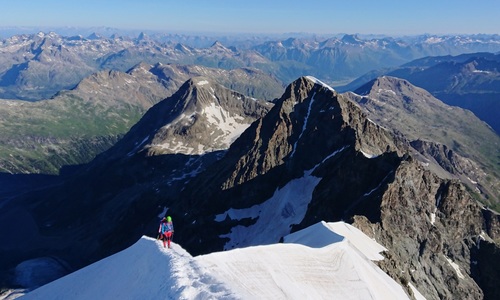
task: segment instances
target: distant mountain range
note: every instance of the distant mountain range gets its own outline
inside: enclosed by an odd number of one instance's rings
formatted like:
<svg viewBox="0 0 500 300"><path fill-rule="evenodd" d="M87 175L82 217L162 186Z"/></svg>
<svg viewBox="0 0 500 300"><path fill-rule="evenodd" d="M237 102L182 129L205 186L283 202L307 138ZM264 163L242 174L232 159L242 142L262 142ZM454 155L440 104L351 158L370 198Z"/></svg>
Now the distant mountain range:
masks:
<svg viewBox="0 0 500 300"><path fill-rule="evenodd" d="M46 34L41 33L34 35L28 35L14 36L0 43L0 98L15 99L37 100L50 97L62 89L71 89L85 77L100 70L109 69L125 72L141 62L150 64L165 63L200 65L229 69L252 66L263 60L258 57L252 57L251 53L241 55L217 43L207 49L196 49L181 45L172 45L162 44L142 35L135 39L128 39L120 37L110 38L105 38L95 35L84 38L80 36L70 37L63 37L53 33Z"/></svg>
<svg viewBox="0 0 500 300"><path fill-rule="evenodd" d="M259 102L201 77L188 80L170 97L152 106L119 142L58 184L10 198L0 210L0 236L3 241L0 258L4 286L12 285L9 271L23 261L50 256L50 267L67 272L77 269L131 245L144 234L156 234L158 215L171 214L176 221L176 241L193 255L249 246L277 243L286 235L322 221L346 220L388 248L379 266L411 294L409 282L428 298L494 298L500 295L495 279L500 277L497 261L500 217L483 204L499 208L499 137L481 121L467 111L445 105L425 91L397 78L381 77L353 93L340 94L314 77L302 77L291 83L276 103Z"/></svg>
<svg viewBox="0 0 500 300"><path fill-rule="evenodd" d="M287 83L304 74L311 74L329 83L347 82L372 70L389 67L395 67L418 58L440 55L455 55L467 52L500 52L500 35L450 36L420 36L409 39L381 38L363 39L355 35L345 35L340 38L299 37L282 40L259 40L245 44L239 43L239 47L226 46L216 40L208 47L199 48L180 43L176 37L160 41L154 39L143 33L135 38L117 36L105 37L95 34L87 36L62 36L52 32L35 34L16 35L0 41L0 98L38 100L50 97L60 90L71 88L86 76L104 69L126 71L142 61L149 64L164 63L198 65L228 69L245 67L256 68L273 75L283 82Z"/></svg>

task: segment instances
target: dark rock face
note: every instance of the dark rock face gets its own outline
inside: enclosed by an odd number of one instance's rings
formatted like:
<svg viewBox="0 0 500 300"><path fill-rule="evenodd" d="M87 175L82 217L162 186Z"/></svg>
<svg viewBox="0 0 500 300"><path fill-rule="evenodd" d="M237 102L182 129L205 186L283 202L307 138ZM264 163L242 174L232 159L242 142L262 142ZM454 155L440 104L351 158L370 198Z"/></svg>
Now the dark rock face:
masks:
<svg viewBox="0 0 500 300"><path fill-rule="evenodd" d="M478 284L483 290L485 299L498 299L500 293L500 289L498 283L498 274L500 274L500 250L497 243L495 243L481 241L478 247L471 250L472 262L471 270L474 278Z"/></svg>
<svg viewBox="0 0 500 300"><path fill-rule="evenodd" d="M419 159L441 177L454 178L460 178L469 188L477 193L482 202L498 209L500 193L500 137L470 112L456 107L450 107L432 96L429 92L414 86L407 81L392 77L385 76L372 81L356 91L357 94L347 92L345 95L360 105L370 119L381 126L400 133L423 157Z"/></svg>
<svg viewBox="0 0 500 300"><path fill-rule="evenodd" d="M463 185L458 182L441 179L420 167L415 161L410 160L402 163L396 171L394 179L388 186L381 199L381 222L369 224L364 217L356 217L354 223L371 235L388 248L387 258L379 265L394 278L402 283L408 282L413 284L429 299L454 299L459 298L482 299L483 293L473 278L470 269L472 262L471 249L475 248L482 229L483 220L481 208L470 196ZM459 270L454 270L454 265Z"/></svg>

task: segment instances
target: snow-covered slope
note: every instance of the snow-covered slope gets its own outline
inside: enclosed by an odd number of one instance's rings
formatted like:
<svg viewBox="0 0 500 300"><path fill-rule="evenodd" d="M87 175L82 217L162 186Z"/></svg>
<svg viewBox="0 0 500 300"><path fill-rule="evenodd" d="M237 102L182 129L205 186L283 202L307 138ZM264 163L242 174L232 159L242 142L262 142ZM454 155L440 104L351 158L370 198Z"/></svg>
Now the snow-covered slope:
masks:
<svg viewBox="0 0 500 300"><path fill-rule="evenodd" d="M129 248L31 292L22 299L305 299L409 299L401 287L369 259L382 259L379 253L385 249L355 228L342 222L334 223L321 222L296 233L288 235L283 244L250 247L193 257L178 245L174 244L172 249L165 249L160 242L145 236Z"/></svg>
<svg viewBox="0 0 500 300"><path fill-rule="evenodd" d="M370 261L368 257L382 259L379 253L385 249L355 228L342 222L334 223L326 223L322 222L285 237L285 243L271 245L250 247L200 256L195 258L201 265L211 270L218 279L228 284L238 295L242 295L246 299L407 299L408 297L403 290L397 283Z"/></svg>
<svg viewBox="0 0 500 300"><path fill-rule="evenodd" d="M143 237L135 244L127 249L39 288L25 295L22 299L143 299L213 299L236 298L222 282L217 282L207 270L199 267L193 257L178 245L174 243L172 249L164 248L162 243L151 238Z"/></svg>

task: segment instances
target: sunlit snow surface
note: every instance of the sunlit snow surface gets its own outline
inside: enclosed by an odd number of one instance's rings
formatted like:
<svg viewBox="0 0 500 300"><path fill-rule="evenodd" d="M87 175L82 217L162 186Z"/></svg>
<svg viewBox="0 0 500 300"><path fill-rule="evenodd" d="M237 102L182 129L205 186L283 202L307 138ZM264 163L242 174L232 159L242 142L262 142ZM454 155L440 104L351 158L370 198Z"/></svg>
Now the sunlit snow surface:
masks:
<svg viewBox="0 0 500 300"><path fill-rule="evenodd" d="M356 228L342 222L334 223L321 222L296 233L287 236L283 244L250 247L192 257L176 243L172 249L165 249L161 243L150 238L144 237L131 247L125 250L42 287L26 295L24 299L409 299L401 287L369 259L381 259L379 252L385 249Z"/></svg>

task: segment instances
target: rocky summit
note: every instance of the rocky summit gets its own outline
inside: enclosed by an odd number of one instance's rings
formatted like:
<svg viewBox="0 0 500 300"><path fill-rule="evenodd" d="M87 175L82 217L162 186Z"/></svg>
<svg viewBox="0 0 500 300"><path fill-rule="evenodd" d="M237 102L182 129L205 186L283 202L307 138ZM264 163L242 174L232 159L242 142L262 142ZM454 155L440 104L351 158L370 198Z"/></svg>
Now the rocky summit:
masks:
<svg viewBox="0 0 500 300"><path fill-rule="evenodd" d="M490 125L496 133L500 133L500 121L497 117L500 113L500 104L498 100L500 92L500 55L486 52L461 54L456 56L431 56L415 60L398 67L370 72L340 89L347 90L355 90L369 81L384 74L390 76L408 80L414 85L423 88L448 105L461 107L470 110L478 117Z"/></svg>
<svg viewBox="0 0 500 300"><path fill-rule="evenodd" d="M273 105L272 103L251 98L224 87L204 77L195 77L185 82L175 94L154 106L143 117L115 147L116 152L110 151L119 156L125 154L129 156L142 152L147 156L166 154L201 155L211 152L226 150L237 137L254 121L265 114ZM137 139L141 139L141 143L137 143Z"/></svg>

